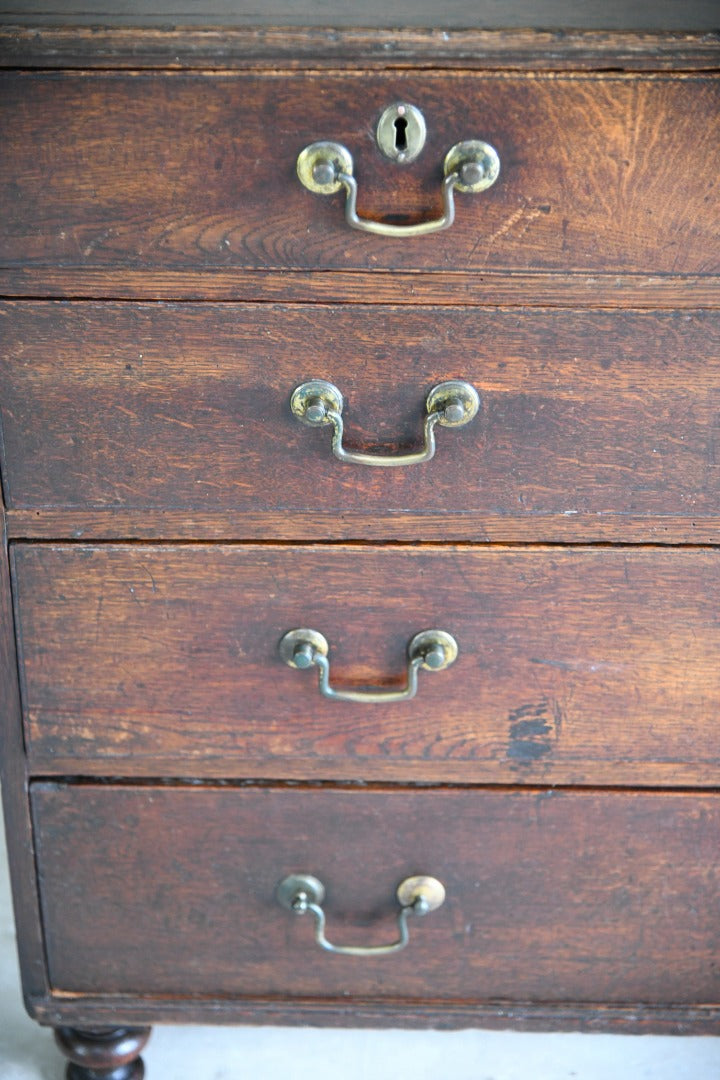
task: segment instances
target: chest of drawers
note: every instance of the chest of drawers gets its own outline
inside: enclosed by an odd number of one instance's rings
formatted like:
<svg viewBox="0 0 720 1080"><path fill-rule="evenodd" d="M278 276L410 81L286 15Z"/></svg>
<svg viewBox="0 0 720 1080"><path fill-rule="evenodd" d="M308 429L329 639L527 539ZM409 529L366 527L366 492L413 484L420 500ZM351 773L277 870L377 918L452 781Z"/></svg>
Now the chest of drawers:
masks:
<svg viewBox="0 0 720 1080"><path fill-rule="evenodd" d="M548 5L531 31L523 4L508 4L502 22L451 5L442 26L420 2L395 16L406 28L390 32L372 4L360 31L340 5L321 27L300 7L252 17L236 4L219 29L192 15L109 17L96 6L65 20L32 13L3 28L0 357L4 555L1 569L3 790L26 1005L56 1035L78 1078L142 1076L139 1054L152 1021L405 1023L669 1032L718 1030L718 1000L720 388L719 41L702 2L609 30L572 5Z"/></svg>

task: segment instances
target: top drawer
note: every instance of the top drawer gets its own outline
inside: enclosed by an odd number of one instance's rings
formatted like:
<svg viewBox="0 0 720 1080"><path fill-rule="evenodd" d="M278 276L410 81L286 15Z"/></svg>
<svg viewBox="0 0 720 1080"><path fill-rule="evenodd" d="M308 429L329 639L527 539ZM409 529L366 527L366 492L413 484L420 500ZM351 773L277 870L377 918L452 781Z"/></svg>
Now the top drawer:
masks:
<svg viewBox="0 0 720 1080"><path fill-rule="evenodd" d="M50 269L101 271L123 268L161 277L172 271L288 270L524 271L693 275L718 273L716 177L720 171L720 81L717 76L399 72L211 73L167 72L3 73L0 83L4 106L0 134L4 150L0 186L0 264L17 272ZM309 144L324 139L341 143L353 154L360 217L405 224L439 217L444 156L454 143L482 139L496 147L502 164L498 182L479 194L456 193L457 215L452 227L429 236L394 238L349 229L343 214L344 194L312 195L295 175L298 153ZM421 108L427 124L427 142L416 161L402 166L383 157L375 143L375 127L383 108L401 100Z"/></svg>

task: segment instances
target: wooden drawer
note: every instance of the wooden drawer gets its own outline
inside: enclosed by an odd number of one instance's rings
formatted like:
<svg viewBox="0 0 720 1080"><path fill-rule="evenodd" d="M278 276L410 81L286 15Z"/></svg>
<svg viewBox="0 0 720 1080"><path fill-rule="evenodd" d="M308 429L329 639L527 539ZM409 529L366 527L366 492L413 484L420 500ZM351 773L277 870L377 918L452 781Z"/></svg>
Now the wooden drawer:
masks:
<svg viewBox="0 0 720 1080"><path fill-rule="evenodd" d="M332 270L527 271L674 274L716 274L720 266L714 186L720 167L718 123L720 80L712 74L357 72L240 73L216 72L3 72L3 114L0 261L11 270L62 268L66 283L75 270L153 271L158 283L175 270L304 269ZM440 216L442 162L451 145L470 138L490 141L501 155L501 179L484 194L458 196L457 222L446 232L414 240L377 237L350 230L343 220L342 195L319 197L303 189L294 172L299 151L320 138L344 143L354 156L361 215L402 223ZM429 131L425 148L416 163L401 168L380 156L372 133L383 107L404 99L423 109Z"/></svg>
<svg viewBox="0 0 720 1080"><path fill-rule="evenodd" d="M152 511L175 512L172 528L222 536L455 538L602 539L637 537L706 538L720 527L720 317L717 312L639 312L355 306L23 303L2 304L4 346L0 366L5 495L11 510L74 510L63 526L101 535L153 535ZM331 455L331 428L311 429L292 416L289 403L294 387L312 377L330 380L344 393L345 446L392 454L420 448L426 396L434 384L457 377L473 383L481 398L480 412L465 428L436 428L437 453L430 463L390 469L340 463ZM25 515L17 528L37 529L36 514ZM98 518L96 510L122 513Z"/></svg>
<svg viewBox="0 0 720 1080"><path fill-rule="evenodd" d="M717 950L720 945L716 860L720 834L720 807L717 795L477 790L372 790L76 785L41 783L32 788L43 921L51 984L62 1009L64 995L124 995L117 1005L119 1017L132 998L152 995L150 1010L166 997L201 995L201 1002L228 996L281 999L287 1003L319 998L350 998L357 1009L364 999L461 1002L511 1001L710 1005L718 1002ZM431 874L446 888L445 904L422 919L409 919L410 945L398 954L372 958L326 955L313 942L312 916L297 917L276 903L275 888L288 873L311 872L326 884L327 937L335 944L385 944L395 939L395 886L408 875Z"/></svg>
<svg viewBox="0 0 720 1080"><path fill-rule="evenodd" d="M649 548L417 548L316 546L19 544L13 558L28 756L35 773L347 778L479 782L717 784L717 710L720 693L718 598L720 551ZM408 642L417 632L437 627L456 637L460 656L446 671L421 671L416 700L376 705L321 698L315 671L292 670L279 658L278 643L287 630L307 626L329 640L332 687L399 689L405 682Z"/></svg>

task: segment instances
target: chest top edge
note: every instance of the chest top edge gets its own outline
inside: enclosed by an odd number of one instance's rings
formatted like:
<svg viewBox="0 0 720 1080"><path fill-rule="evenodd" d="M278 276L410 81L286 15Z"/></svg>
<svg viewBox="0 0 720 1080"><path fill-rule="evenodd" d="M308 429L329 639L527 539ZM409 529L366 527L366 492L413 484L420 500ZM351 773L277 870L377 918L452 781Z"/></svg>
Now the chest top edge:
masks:
<svg viewBox="0 0 720 1080"><path fill-rule="evenodd" d="M87 21L79 15L57 25L50 14L43 20L0 11L0 68L69 69L185 69L232 70L353 67L372 70L415 69L513 70L676 71L720 70L720 30L695 26L691 18L686 28L616 29L612 23L606 28L542 28L471 26L463 28L434 26L429 15L427 26L404 24L398 29L372 24L363 12L364 26L333 24L311 26L290 24L261 25L225 24L217 14L210 25L194 24L182 14L165 26L140 19L119 24L109 16Z"/></svg>

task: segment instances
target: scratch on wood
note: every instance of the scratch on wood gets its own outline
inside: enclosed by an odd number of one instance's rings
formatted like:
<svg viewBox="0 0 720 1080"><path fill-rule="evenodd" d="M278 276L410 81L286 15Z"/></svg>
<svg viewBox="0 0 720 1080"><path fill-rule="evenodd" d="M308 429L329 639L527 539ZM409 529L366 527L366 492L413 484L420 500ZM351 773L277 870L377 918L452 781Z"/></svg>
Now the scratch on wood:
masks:
<svg viewBox="0 0 720 1080"><path fill-rule="evenodd" d="M102 612L104 601L104 596L102 593L99 597L95 617L95 627L96 629L95 638L96 643L100 638L102 622Z"/></svg>
<svg viewBox="0 0 720 1080"><path fill-rule="evenodd" d="M106 229L99 235L91 240L89 244L82 250L82 255L85 257L89 256L95 248L99 246L112 235L113 231L112 229Z"/></svg>
<svg viewBox="0 0 720 1080"><path fill-rule="evenodd" d="M481 234L475 242L467 257L466 264L470 264L478 248L484 243L484 257L479 265L484 265L494 244L513 229L518 223L523 222L523 226L518 235L522 236L529 229L533 221L547 212L536 208L530 208L525 204L512 213L489 237Z"/></svg>
<svg viewBox="0 0 720 1080"><path fill-rule="evenodd" d="M707 465L715 468L718 464L718 450L720 443L720 414L716 414L709 432L707 452Z"/></svg>
<svg viewBox="0 0 720 1080"><path fill-rule="evenodd" d="M157 588L154 576L150 570L147 566L143 565L142 568L145 573L149 576L151 583L151 590L153 594L157 593Z"/></svg>
<svg viewBox="0 0 720 1080"><path fill-rule="evenodd" d="M194 425L189 422L178 419L180 418L164 415L165 414L155 413L154 417L168 423L172 423L190 430L194 430Z"/></svg>

